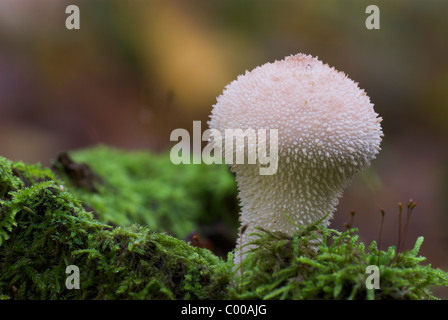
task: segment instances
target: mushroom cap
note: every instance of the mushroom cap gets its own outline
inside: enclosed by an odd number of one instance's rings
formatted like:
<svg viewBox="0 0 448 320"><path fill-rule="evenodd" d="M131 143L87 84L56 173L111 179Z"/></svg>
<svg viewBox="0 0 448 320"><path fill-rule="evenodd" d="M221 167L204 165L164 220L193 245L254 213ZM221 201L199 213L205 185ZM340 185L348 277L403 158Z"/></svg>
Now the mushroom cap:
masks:
<svg viewBox="0 0 448 320"><path fill-rule="evenodd" d="M278 129L278 157L287 161L296 162L315 167L336 167L340 170L359 171L366 168L378 152L382 136L381 121L365 91L359 88L358 84L345 75L310 55L299 54L288 56L283 60L265 64L245 73L226 86L213 108L209 126L224 133L225 129Z"/></svg>
<svg viewBox="0 0 448 320"><path fill-rule="evenodd" d="M240 221L242 229L238 242L243 257L249 249L257 226L272 231L280 231L291 235L302 226L310 225L322 219L323 225L328 225L343 190L357 173L368 167L380 149L382 133L380 124L381 120L375 112L369 98L363 90L343 73L336 70L309 55L297 54L273 63L267 63L239 77L228 85L213 107L209 127L221 133L223 145L219 148L226 145L226 129L242 129L238 131L278 129L278 144L275 156L279 168L273 175L261 175L259 169L263 164L233 163L230 167L235 174L238 186L241 209ZM256 151L259 140L252 137L244 142L245 154ZM225 150L226 157L232 150ZM269 144L265 150L271 150ZM238 152L238 146L232 152Z"/></svg>

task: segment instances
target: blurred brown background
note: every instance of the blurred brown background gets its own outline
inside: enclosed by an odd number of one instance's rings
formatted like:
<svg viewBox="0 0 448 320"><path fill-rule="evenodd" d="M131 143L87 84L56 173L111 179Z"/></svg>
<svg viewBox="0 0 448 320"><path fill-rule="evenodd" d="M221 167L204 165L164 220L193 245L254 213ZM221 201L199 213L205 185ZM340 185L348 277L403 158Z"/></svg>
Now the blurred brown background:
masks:
<svg viewBox="0 0 448 320"><path fill-rule="evenodd" d="M384 141L381 152L368 173L356 179L351 187L345 192L335 216L333 227L342 229L351 209L356 210L354 226L359 227L362 240L369 241L378 238L380 222L379 205L386 211L382 242L383 247L397 244L397 203L412 198L419 203L413 213L407 240L408 248L420 234L426 237L422 252L433 265L448 269L448 38L448 1L358 1L321 1L225 0L213 1L23 0L0 0L0 155L16 160L48 164L62 151L103 143L127 149L141 148L162 151L170 147L169 135L174 128L192 129L192 120L203 120L203 131L212 106L227 83L242 73L266 62L299 52L310 54L346 73L367 91L378 113L383 117ZM81 13L81 30L65 29L65 8L72 3L78 5ZM381 30L366 30L366 7L370 4L377 4L381 11Z"/></svg>

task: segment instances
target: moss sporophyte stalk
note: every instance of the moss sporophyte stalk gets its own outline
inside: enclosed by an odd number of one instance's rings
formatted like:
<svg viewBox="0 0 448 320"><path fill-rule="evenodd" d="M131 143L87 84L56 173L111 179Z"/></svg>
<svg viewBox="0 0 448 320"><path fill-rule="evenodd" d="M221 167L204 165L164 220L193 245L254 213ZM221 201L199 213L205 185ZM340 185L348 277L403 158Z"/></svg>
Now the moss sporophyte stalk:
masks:
<svg viewBox="0 0 448 320"><path fill-rule="evenodd" d="M221 165L186 166L182 168L172 165L167 154L158 155L141 151L130 152L100 146L95 148L70 152L50 168L0 158L0 296L4 299L315 299L434 299L433 287L448 285L447 273L428 264L418 253L424 238L419 237L410 251L399 250L394 246L379 251L376 241L366 245L359 241L358 230L352 227L341 232L318 224L302 227L292 234L255 228L252 247L241 265L234 263L233 248L219 246L223 241L213 241L215 236L225 240L223 228L229 228L235 236L238 223L233 202L236 196L236 188L232 174ZM380 277L380 289L367 289L368 275L366 268L371 265L378 265ZM79 289L67 288L67 266L79 267ZM67 174L67 170L82 172L79 176ZM78 179L90 179L90 183L79 183ZM227 241L234 244L235 237Z"/></svg>

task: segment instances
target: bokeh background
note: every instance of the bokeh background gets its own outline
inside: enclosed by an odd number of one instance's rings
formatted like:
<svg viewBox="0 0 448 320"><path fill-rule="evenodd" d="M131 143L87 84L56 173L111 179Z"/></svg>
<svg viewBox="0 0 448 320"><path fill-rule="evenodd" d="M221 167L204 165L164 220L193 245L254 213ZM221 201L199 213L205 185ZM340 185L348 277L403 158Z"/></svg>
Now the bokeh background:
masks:
<svg viewBox="0 0 448 320"><path fill-rule="evenodd" d="M204 130L212 107L225 85L242 73L266 62L299 52L310 54L346 73L366 90L379 114L383 117L384 140L381 152L369 171L357 178L341 199L332 226L342 230L352 210L356 210L352 226L359 227L362 241L378 240L381 219L379 206L386 210L381 246L396 245L398 236L398 202L417 201L418 205L412 213L406 247L411 246L419 234L425 237L422 253L432 265L448 270L448 2L416 0L362 1L357 0L331 1L241 0L189 1L49 0L0 0L0 155L12 159L49 165L60 152L103 143L125 149L146 149L161 153L170 148L169 135L174 128L192 129L192 120L201 120ZM71 4L77 4L81 13L81 30L67 30L65 8ZM369 30L365 27L366 7L375 3L380 9L380 30Z"/></svg>

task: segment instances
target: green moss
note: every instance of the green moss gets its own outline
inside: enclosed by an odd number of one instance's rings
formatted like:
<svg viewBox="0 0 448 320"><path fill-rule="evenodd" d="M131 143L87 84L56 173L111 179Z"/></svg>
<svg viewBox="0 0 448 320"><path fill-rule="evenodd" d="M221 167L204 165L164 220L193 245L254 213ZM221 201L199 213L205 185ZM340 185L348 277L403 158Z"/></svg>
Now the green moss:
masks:
<svg viewBox="0 0 448 320"><path fill-rule="evenodd" d="M226 166L192 165L172 165L168 154L156 155L143 151L126 152L102 146L95 148L71 152L70 155L76 163L87 163L98 178L91 180L95 192L84 187L71 188L71 192L87 206L93 208L99 219L107 223L122 226L129 226L136 223L147 226L152 230L167 232L179 238L183 238L193 231L197 230L199 224L209 225L218 221L222 222L235 233L237 228L236 185L233 177ZM57 162L60 174L64 171ZM65 173L62 178L68 178Z"/></svg>
<svg viewBox="0 0 448 320"><path fill-rule="evenodd" d="M429 264L423 264L426 258L417 255L424 237L417 238L414 249L397 254L394 247L389 247L387 251L379 251L374 240L367 249L364 243L358 241L357 228L352 228L343 232L323 227L312 226L291 237L281 233L273 233L260 229L259 238L253 242L258 246L250 252L238 268L244 272L236 278L230 291L230 297L237 299L375 299L436 299L429 289L433 286L448 286L448 273L441 270L432 268ZM380 289L367 289L366 282L372 271L368 271L367 266L378 266Z"/></svg>
<svg viewBox="0 0 448 320"><path fill-rule="evenodd" d="M112 227L95 219L66 188L61 188L61 183L50 170L20 163L13 163L0 157L1 183L2 194L0 201L0 296L21 299L178 299L189 298L193 299L222 298L226 296L227 288L232 273L228 263L217 257L207 250L194 247L185 242L162 233L156 233L143 226L134 225L127 227ZM67 277L66 268L70 265L77 265L80 270L80 290L66 288L65 283Z"/></svg>
<svg viewBox="0 0 448 320"><path fill-rule="evenodd" d="M92 168L76 163L56 164L58 175L38 165L29 165L0 158L0 299L347 299L435 299L430 290L433 286L448 286L448 274L425 263L425 258L417 255L424 238L417 239L414 249L397 254L394 247L379 252L374 241L368 246L358 240L357 229L349 229L343 232L315 225L302 230L293 237L260 230L256 245L240 266L234 266L232 252L224 260L208 250L196 247L176 237L166 234L165 230L176 230L180 236L194 229L200 224L223 218L229 209L222 204L232 192L233 181L225 167L212 167L190 166L177 169L173 166L167 166L167 155L156 156L139 152L127 152L102 147L73 153L74 159L88 163ZM381 289L366 289L366 267L370 265L379 265ZM67 277L66 268L71 265L79 266L80 273L80 289L68 290L65 284ZM150 202L159 203L153 207L146 207Z"/></svg>

